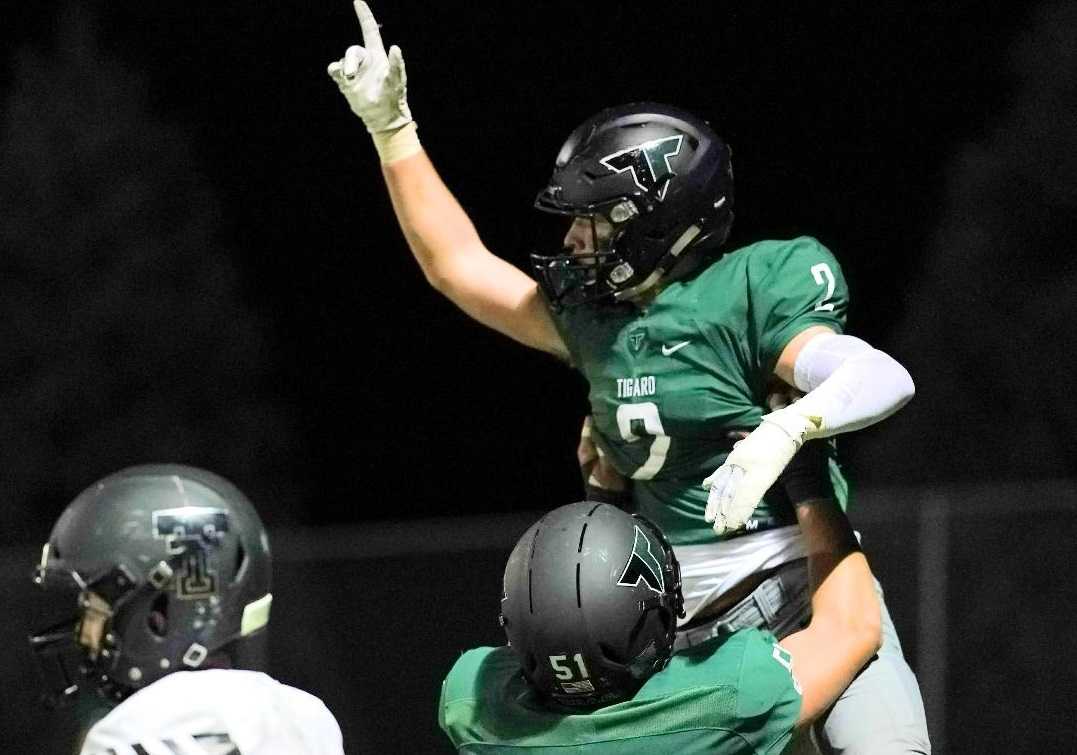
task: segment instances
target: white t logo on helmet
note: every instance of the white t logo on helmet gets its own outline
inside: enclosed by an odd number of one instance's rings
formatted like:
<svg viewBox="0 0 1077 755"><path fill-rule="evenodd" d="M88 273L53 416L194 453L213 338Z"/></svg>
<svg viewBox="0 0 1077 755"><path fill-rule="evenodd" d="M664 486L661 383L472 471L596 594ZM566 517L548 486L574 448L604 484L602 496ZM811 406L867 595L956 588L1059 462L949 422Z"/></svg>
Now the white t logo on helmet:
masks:
<svg viewBox="0 0 1077 755"><path fill-rule="evenodd" d="M600 163L615 173L630 171L635 184L645 192L650 193L665 177L675 175L670 163L671 158L679 154L683 140L683 134L651 140L616 152L599 159ZM664 197L668 182L659 187L657 198L660 202Z"/></svg>

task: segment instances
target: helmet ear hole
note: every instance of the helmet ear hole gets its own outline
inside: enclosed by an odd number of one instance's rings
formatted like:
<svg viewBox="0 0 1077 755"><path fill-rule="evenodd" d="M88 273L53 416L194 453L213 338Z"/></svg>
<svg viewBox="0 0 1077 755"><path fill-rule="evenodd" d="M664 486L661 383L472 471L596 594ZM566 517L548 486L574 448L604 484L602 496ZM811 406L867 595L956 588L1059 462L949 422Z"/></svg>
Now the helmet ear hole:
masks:
<svg viewBox="0 0 1077 755"><path fill-rule="evenodd" d="M665 627L667 631L674 632L676 628L676 619L671 611L661 610L660 613L660 618L664 627Z"/></svg>
<svg viewBox="0 0 1077 755"><path fill-rule="evenodd" d="M626 664L628 659L626 658L612 647L606 643L598 643L598 646L604 658L614 664L622 666Z"/></svg>
<svg viewBox="0 0 1077 755"><path fill-rule="evenodd" d="M238 542L231 584L235 585L241 581L245 575L249 560L242 542Z"/></svg>
<svg viewBox="0 0 1077 755"><path fill-rule="evenodd" d="M162 592L154 599L147 617L147 626L151 633L158 637L165 637L168 632L168 618L169 602L167 593Z"/></svg>
<svg viewBox="0 0 1077 755"><path fill-rule="evenodd" d="M528 653L522 665L523 671L526 677L533 677L538 667L538 662L536 656L532 653Z"/></svg>
<svg viewBox="0 0 1077 755"><path fill-rule="evenodd" d="M642 649L638 647L643 640L649 641L649 638L655 634L653 624L655 623L654 618L657 609L651 608L642 612L636 622L628 636L628 641L627 648L629 652L633 657Z"/></svg>

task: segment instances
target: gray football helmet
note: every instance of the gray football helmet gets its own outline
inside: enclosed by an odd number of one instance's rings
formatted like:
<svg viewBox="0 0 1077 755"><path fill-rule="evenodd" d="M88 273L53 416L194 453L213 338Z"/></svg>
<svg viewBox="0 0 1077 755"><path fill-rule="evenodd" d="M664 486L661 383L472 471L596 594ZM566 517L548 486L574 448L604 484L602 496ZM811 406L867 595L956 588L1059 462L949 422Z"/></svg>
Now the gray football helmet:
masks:
<svg viewBox="0 0 1077 755"><path fill-rule="evenodd" d="M45 545L33 579L39 586L69 602L69 616L29 638L46 678L47 702L58 704L73 697L85 686L115 701L173 671L225 664L243 641L267 625L270 607L271 558L266 530L250 502L234 485L217 475L191 466L163 464L131 467L108 476L83 491L61 514Z"/></svg>
<svg viewBox="0 0 1077 755"><path fill-rule="evenodd" d="M684 615L679 566L671 546L656 526L641 516L631 515L611 505L591 501L567 505L550 512L529 529L516 544L505 567L501 620L510 645L518 656L524 676L540 696L557 705L573 709L598 707L629 699L649 677L664 668L671 656L677 618Z"/></svg>

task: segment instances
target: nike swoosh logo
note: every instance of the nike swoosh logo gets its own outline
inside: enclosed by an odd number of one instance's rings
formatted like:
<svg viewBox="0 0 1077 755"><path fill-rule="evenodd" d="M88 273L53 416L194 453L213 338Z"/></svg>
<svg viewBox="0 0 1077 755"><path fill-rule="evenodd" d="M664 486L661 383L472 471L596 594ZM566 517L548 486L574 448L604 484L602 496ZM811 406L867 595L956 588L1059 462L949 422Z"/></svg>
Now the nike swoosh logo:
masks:
<svg viewBox="0 0 1077 755"><path fill-rule="evenodd" d="M690 341L684 341L669 347L662 345L661 350L663 356L670 356L690 344Z"/></svg>

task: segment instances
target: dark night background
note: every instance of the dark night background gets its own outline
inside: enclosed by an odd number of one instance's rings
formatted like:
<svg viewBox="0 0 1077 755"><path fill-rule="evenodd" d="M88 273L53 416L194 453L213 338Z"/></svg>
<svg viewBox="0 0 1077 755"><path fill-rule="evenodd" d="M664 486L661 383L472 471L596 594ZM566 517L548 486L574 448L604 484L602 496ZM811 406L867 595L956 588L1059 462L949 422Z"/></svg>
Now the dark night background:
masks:
<svg viewBox="0 0 1077 755"><path fill-rule="evenodd" d="M306 532L368 533L410 519L417 527L385 530L404 543L376 567L400 586L372 602L354 563L318 570L320 552L283 558L282 588L313 613L317 590L341 578L365 596L349 608L376 614L401 603L430 610L471 589L460 582L431 599L416 574L438 570L438 558L405 565L410 540L437 537L429 523L498 512L527 514L576 499L575 438L585 406L584 384L567 369L471 322L427 286L396 227L367 134L324 72L360 36L350 3L78 3L4 5L4 54L0 60L0 464L1 541L13 555L44 540L52 520L83 486L125 465L167 459L205 466L232 479L253 498L280 543ZM1077 300L1077 6L1066 2L833 4L612 3L437 4L408 1L373 3L387 42L402 46L421 140L491 248L523 266L542 222L529 206L565 136L580 120L606 105L647 99L675 103L706 118L733 145L738 195L733 243L808 233L827 243L841 261L853 295L848 330L898 357L917 379L918 398L897 417L842 441L850 477L863 491L907 489L910 495L867 496L862 527L882 533L876 564L894 599L923 607L916 581L891 564L922 564L900 526L938 491L960 491L961 526L949 521L951 643L988 625L958 619L1004 594L1041 666L992 666L1008 646L981 648L992 673L951 694L981 702L1076 653L1053 656L1047 639L1072 625L1074 592L1056 585L1072 551L1077 406L1069 383ZM284 660L281 677L323 693L356 750L377 737L317 685L317 670ZM1074 732L1073 720L1044 720L1022 705L1002 706L1033 732L999 752L1053 751L1045 732ZM436 681L460 648L498 640L484 616L481 631L462 627L424 673ZM512 528L478 559L492 595ZM415 704L415 716L429 718L437 688L413 681ZM924 615L897 617L909 651L924 634ZM950 713L948 751L960 750L959 733L985 724ZM332 646L335 625L358 621L342 607L317 634ZM1057 700L1074 682L1061 675L1044 695ZM980 516L976 504L1001 490L1002 503ZM1027 584L1014 563L1039 565ZM1001 725L987 740L997 744L1015 729ZM956 589L967 574L983 575L970 589ZM437 644L424 629L414 644ZM10 572L24 579L29 561Z"/></svg>

